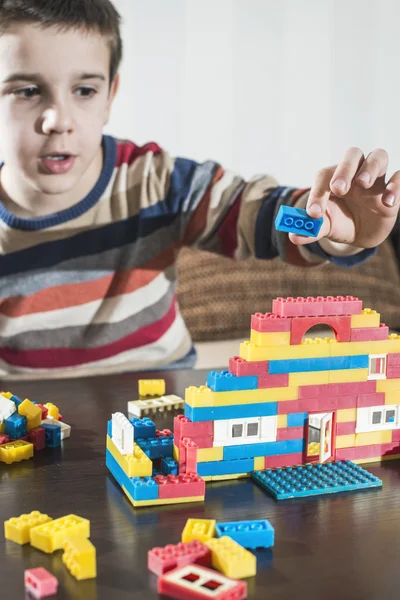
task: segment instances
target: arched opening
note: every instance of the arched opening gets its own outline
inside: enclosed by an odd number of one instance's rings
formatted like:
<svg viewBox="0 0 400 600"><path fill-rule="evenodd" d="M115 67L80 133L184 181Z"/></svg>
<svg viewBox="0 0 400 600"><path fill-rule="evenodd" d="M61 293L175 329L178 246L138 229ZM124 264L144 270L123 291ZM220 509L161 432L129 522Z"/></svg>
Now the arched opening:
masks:
<svg viewBox="0 0 400 600"><path fill-rule="evenodd" d="M327 325L322 324L318 324L311 327L304 333L302 337L302 341L308 338L310 339L319 338L330 338L335 339L337 338L335 330L331 327Z"/></svg>

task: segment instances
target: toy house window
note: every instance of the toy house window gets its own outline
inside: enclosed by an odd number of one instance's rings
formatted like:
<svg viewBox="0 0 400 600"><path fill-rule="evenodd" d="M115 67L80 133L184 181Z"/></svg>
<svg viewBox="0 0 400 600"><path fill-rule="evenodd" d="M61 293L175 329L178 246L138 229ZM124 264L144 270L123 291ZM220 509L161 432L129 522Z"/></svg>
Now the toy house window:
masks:
<svg viewBox="0 0 400 600"><path fill-rule="evenodd" d="M386 378L386 355L376 355L374 354L369 356L369 363L368 378L369 380L384 379Z"/></svg>
<svg viewBox="0 0 400 600"><path fill-rule="evenodd" d="M264 417L253 417L238 419L222 420L218 420L214 422L213 446L235 445L240 444L247 444L263 442L276 441L277 437L277 416L268 416Z"/></svg>
<svg viewBox="0 0 400 600"><path fill-rule="evenodd" d="M241 424L239 425L235 424L237 425L232 425L232 437L234 438L238 438L243 436L243 425Z"/></svg>
<svg viewBox="0 0 400 600"><path fill-rule="evenodd" d="M356 433L387 430L398 429L400 428L400 405L393 405L391 406L378 406L358 409L357 414L357 420Z"/></svg>
<svg viewBox="0 0 400 600"><path fill-rule="evenodd" d="M258 437L259 435L259 426L258 422L254 423L249 423L247 426L247 436L250 437Z"/></svg>

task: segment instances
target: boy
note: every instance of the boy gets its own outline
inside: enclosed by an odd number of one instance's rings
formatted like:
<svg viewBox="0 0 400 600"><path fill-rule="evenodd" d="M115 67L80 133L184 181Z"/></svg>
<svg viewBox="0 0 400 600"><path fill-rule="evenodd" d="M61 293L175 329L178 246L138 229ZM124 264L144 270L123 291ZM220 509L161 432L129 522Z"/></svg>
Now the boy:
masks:
<svg viewBox="0 0 400 600"><path fill-rule="evenodd" d="M272 177L264 176L247 182L210 161L200 165L185 159L172 159L153 142L142 147L101 134L118 88L118 69L122 53L119 15L108 0L0 0L0 187L0 378L11 379L88 375L194 364L191 340L180 315L175 296L176 279L175 262L180 247L190 244L240 259L252 255L267 259L279 255L285 260L304 266L328 259L344 266L364 261L389 234L397 217L400 180L398 171L386 186L387 154L379 149L365 158L357 147L348 150L339 166L319 170L311 192L279 187ZM273 226L274 216L282 203L307 206L310 216L325 216L318 241L291 235L276 233Z"/></svg>

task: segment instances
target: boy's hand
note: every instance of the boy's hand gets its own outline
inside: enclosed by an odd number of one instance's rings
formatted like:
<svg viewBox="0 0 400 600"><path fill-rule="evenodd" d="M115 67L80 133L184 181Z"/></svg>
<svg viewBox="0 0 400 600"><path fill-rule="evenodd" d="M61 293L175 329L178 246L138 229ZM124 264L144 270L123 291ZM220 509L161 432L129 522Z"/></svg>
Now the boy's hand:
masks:
<svg viewBox="0 0 400 600"><path fill-rule="evenodd" d="M377 246L387 238L395 223L400 203L400 171L395 172L386 185L385 180L388 163L388 154L382 149L373 150L366 159L359 148L350 148L345 154L342 161L339 165L325 168L318 171L309 195L306 209L309 215L314 218L325 217L318 238L309 238L289 233L290 240L297 245L304 245L325 237L335 242L366 248Z"/></svg>

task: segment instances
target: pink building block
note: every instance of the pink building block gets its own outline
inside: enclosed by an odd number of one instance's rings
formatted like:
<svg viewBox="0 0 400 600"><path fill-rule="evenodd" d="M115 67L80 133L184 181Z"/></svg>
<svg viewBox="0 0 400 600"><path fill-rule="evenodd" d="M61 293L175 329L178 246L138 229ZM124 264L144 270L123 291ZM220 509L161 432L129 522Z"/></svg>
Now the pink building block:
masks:
<svg viewBox="0 0 400 600"><path fill-rule="evenodd" d="M290 454L271 456L266 457L265 464L265 468L278 468L282 467L299 465L304 463L304 458L303 453L294 453Z"/></svg>
<svg viewBox="0 0 400 600"><path fill-rule="evenodd" d="M211 550L201 542L197 540L193 540L187 543L169 544L164 547L156 547L148 552L148 569L156 575L159 576L175 568L183 567L188 564L199 564L207 567L211 567Z"/></svg>
<svg viewBox="0 0 400 600"><path fill-rule="evenodd" d="M352 395L376 393L376 381L374 380L364 382L356 382L332 384L327 384L303 386L299 386L299 399L310 398L314 397L327 396Z"/></svg>
<svg viewBox="0 0 400 600"><path fill-rule="evenodd" d="M35 598L39 599L53 595L57 593L58 584L58 580L44 568L40 567L40 568L25 570L24 578L25 586L25 590Z"/></svg>
<svg viewBox="0 0 400 600"><path fill-rule="evenodd" d="M334 317L328 316L319 316L311 317L305 316L303 317L294 317L292 320L290 344L295 345L300 344L306 332L312 327L316 325L324 325L329 326L334 330L337 341L342 342L346 342L350 341L351 331L351 316L338 316Z"/></svg>
<svg viewBox="0 0 400 600"><path fill-rule="evenodd" d="M393 367L391 366L396 366L400 365L400 353L390 353L388 354L387 355L387 366Z"/></svg>
<svg viewBox="0 0 400 600"><path fill-rule="evenodd" d="M392 443L396 443L395 442L399 443L400 441L400 429L397 429L392 431ZM400 452L400 447L399 450Z"/></svg>
<svg viewBox="0 0 400 600"><path fill-rule="evenodd" d="M5 434L0 434L0 445L4 444L9 442L10 440L9 436Z"/></svg>
<svg viewBox="0 0 400 600"><path fill-rule="evenodd" d="M316 398L305 398L300 400L286 401L278 403L278 414L289 414L303 412L318 412L349 408L355 408L357 404L357 395L352 396L325 397L323 396Z"/></svg>
<svg viewBox="0 0 400 600"><path fill-rule="evenodd" d="M336 435L345 435L354 434L356 429L356 423L355 421L352 421L348 422L341 422L337 423L336 428Z"/></svg>
<svg viewBox="0 0 400 600"><path fill-rule="evenodd" d="M400 455L400 442L393 442L386 444L379 444L368 446L362 446L340 449L336 450L335 460L352 460L374 458L386 456Z"/></svg>
<svg viewBox="0 0 400 600"><path fill-rule="evenodd" d="M37 405L42 411L42 420L45 420L47 418L48 414L48 409L41 404L39 402Z"/></svg>
<svg viewBox="0 0 400 600"><path fill-rule="evenodd" d="M300 439L305 437L305 426L297 426L293 427L277 428L277 441L287 440L291 440Z"/></svg>
<svg viewBox="0 0 400 600"><path fill-rule="evenodd" d="M37 427L29 432L27 438L28 441L33 444L34 448L35 451L39 451L45 448L45 429L41 427Z"/></svg>
<svg viewBox="0 0 400 600"><path fill-rule="evenodd" d="M270 388L287 387L289 384L289 373L281 374L270 374L266 373L258 376L258 388Z"/></svg>
<svg viewBox="0 0 400 600"><path fill-rule="evenodd" d="M179 462L180 467L179 469L179 473L197 473L197 454L198 446L194 441L186 437L181 439L179 449L180 449ZM181 454L182 456L182 461L184 461L184 469L181 470Z"/></svg>
<svg viewBox="0 0 400 600"><path fill-rule="evenodd" d="M360 314L362 310L362 301L355 297L351 296L339 296L335 297L331 296L325 297L320 296L316 297L278 298L272 301L273 315L284 317L311 316L332 316Z"/></svg>
<svg viewBox="0 0 400 600"><path fill-rule="evenodd" d="M357 397L357 408L362 408L374 406L385 405L385 393L375 393L373 394L359 394Z"/></svg>
<svg viewBox="0 0 400 600"><path fill-rule="evenodd" d="M177 447L179 447L181 439L187 437L192 439L196 443L199 448L209 448L213 446L213 421L193 422L183 415L179 415L174 418L174 442Z"/></svg>
<svg viewBox="0 0 400 600"><path fill-rule="evenodd" d="M291 320L285 317L283 317L270 313L255 313L251 318L251 328L259 332L289 332L290 328Z"/></svg>
<svg viewBox="0 0 400 600"><path fill-rule="evenodd" d="M239 376L258 376L265 375L268 371L268 361L253 361L255 362L247 361L241 357L235 356L230 358L229 363L229 372L234 375Z"/></svg>
<svg viewBox="0 0 400 600"><path fill-rule="evenodd" d="M350 341L354 342L373 341L387 340L389 335L389 328L384 324L380 324L380 326L376 328L359 328L351 329L351 334Z"/></svg>
<svg viewBox="0 0 400 600"><path fill-rule="evenodd" d="M186 473L188 474L172 475L156 475L154 479L159 486L159 499L193 497L205 495L205 482L198 474L192 473Z"/></svg>
<svg viewBox="0 0 400 600"><path fill-rule="evenodd" d="M400 365L396 366L393 366L387 367L386 373L386 377L389 379L396 379L400 378Z"/></svg>

